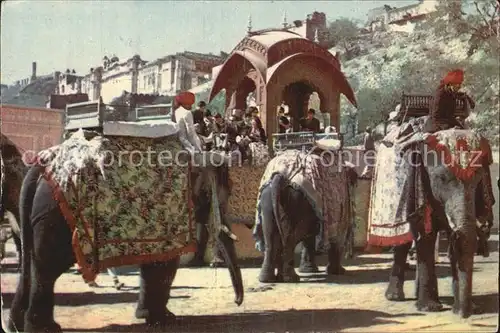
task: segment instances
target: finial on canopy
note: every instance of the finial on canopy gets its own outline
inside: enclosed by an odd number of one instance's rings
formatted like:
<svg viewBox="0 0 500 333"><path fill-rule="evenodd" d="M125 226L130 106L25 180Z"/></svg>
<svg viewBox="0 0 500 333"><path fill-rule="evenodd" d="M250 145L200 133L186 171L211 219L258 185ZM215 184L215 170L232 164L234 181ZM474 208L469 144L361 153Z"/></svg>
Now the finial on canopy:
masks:
<svg viewBox="0 0 500 333"><path fill-rule="evenodd" d="M282 22L283 28L287 28L288 24L287 22L287 18L286 11L284 11L283 14L283 24Z"/></svg>
<svg viewBox="0 0 500 333"><path fill-rule="evenodd" d="M252 29L252 20L251 13L248 18L247 34L248 33L250 33Z"/></svg>

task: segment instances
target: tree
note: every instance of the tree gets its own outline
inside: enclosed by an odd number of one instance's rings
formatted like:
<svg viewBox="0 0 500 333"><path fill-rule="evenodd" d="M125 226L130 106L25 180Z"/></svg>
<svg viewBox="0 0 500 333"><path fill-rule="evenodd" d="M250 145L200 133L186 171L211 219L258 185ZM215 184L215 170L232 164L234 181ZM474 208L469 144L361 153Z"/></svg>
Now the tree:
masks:
<svg viewBox="0 0 500 333"><path fill-rule="evenodd" d="M350 45L352 41L354 41L359 34L359 28L357 22L347 18L339 18L329 24L328 33L328 47L338 46L344 50L344 54L349 58L351 48Z"/></svg>
<svg viewBox="0 0 500 333"><path fill-rule="evenodd" d="M498 54L500 41L500 29L499 25L500 11L500 3L496 0L483 0L479 1L463 0L439 0L436 7L436 11L429 15L428 25L433 31L435 35L442 37L453 35L469 35L470 48L469 51L469 56L479 49L484 48Z"/></svg>

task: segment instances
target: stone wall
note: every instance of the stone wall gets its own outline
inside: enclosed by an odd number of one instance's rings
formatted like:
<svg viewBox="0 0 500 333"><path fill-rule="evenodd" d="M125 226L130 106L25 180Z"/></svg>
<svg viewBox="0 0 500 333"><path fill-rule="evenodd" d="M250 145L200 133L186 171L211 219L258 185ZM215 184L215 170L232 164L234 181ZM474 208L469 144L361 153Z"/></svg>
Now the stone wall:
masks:
<svg viewBox="0 0 500 333"><path fill-rule="evenodd" d="M1 132L9 138L21 151L39 151L60 143L62 138L63 128L63 122L64 112L60 110L37 108L32 108L20 106L6 105L1 105Z"/></svg>

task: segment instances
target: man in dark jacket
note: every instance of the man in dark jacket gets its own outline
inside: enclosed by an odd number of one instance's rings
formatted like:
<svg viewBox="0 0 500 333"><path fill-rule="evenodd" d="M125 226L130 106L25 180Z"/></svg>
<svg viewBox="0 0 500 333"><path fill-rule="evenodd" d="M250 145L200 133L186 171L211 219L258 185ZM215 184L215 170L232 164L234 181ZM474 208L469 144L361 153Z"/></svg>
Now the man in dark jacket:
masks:
<svg viewBox="0 0 500 333"><path fill-rule="evenodd" d="M473 110L475 105L475 104L471 97L464 93L459 91L464 79L464 72L459 69L449 72L441 82L436 92L433 104L431 108L431 117L433 124L434 130L437 131L451 128L456 126L460 128L464 128L463 119L458 118L456 114L457 99L461 99L468 103Z"/></svg>
<svg viewBox="0 0 500 333"><path fill-rule="evenodd" d="M206 104L204 101L200 101L196 110L193 111L193 120L195 125L199 124L199 134L203 135L204 136L208 136L207 129L204 119L205 118Z"/></svg>
<svg viewBox="0 0 500 333"><path fill-rule="evenodd" d="M301 119L300 122L301 130L304 131L311 131L315 133L320 133L320 124L319 120L314 117L315 113L315 110L311 108L312 109L309 109L307 113L307 117Z"/></svg>

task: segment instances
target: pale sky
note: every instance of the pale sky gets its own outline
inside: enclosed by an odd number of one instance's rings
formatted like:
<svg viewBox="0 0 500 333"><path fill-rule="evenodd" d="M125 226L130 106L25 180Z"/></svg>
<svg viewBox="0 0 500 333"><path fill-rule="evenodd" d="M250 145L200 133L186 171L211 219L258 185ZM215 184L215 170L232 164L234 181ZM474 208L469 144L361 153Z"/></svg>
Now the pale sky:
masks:
<svg viewBox="0 0 500 333"><path fill-rule="evenodd" d="M328 21L341 17L357 18L364 21L368 10L385 4L400 7L418 2L412 1L209 1L78 1L7 0L1 2L1 82L7 84L31 76L31 62L37 61L37 75L49 74L56 70L75 69L79 75L87 74L90 68L99 66L104 55L117 55L122 61L136 54L149 61L177 52L188 51L219 54L220 49L228 53L245 35L250 14L252 18L252 25L254 30L281 26L284 11L289 23L299 19L305 19L306 15L314 11L325 12Z"/></svg>

